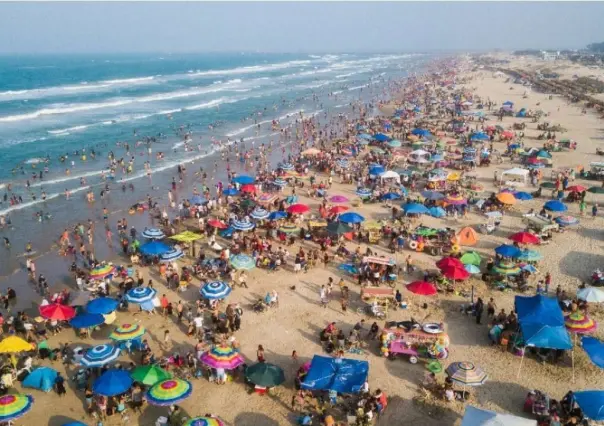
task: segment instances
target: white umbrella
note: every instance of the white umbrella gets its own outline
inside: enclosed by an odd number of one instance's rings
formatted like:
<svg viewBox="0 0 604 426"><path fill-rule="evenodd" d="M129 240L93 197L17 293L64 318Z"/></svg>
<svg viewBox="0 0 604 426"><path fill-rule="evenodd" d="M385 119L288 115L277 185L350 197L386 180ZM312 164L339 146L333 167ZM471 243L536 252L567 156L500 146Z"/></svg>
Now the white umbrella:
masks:
<svg viewBox="0 0 604 426"><path fill-rule="evenodd" d="M593 287L587 287L587 288L579 290L577 294L578 299L583 300L587 302L594 303L600 303L604 302L604 291L600 289Z"/></svg>

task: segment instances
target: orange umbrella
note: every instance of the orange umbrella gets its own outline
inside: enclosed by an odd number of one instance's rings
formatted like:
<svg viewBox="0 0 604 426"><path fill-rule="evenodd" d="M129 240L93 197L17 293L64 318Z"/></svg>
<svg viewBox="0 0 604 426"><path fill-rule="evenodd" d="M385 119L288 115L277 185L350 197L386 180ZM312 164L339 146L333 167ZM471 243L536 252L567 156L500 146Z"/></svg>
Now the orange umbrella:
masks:
<svg viewBox="0 0 604 426"><path fill-rule="evenodd" d="M500 202L504 204L511 205L515 204L517 200L516 199L512 193L507 192L503 192L496 195L497 198Z"/></svg>

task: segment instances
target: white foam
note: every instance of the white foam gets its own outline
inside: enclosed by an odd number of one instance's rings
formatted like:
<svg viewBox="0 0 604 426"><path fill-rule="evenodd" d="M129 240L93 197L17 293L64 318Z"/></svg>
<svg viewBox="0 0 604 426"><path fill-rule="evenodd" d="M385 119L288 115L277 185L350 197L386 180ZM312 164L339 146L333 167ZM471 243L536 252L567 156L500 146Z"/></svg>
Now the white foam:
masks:
<svg viewBox="0 0 604 426"><path fill-rule="evenodd" d="M83 130L88 128L92 125L77 125L79 126L70 127L65 129L53 130L49 130L48 133L57 135L60 134L69 133L75 131Z"/></svg>
<svg viewBox="0 0 604 426"><path fill-rule="evenodd" d="M104 172L109 173L109 170L95 170L97 171L92 171L76 175L72 175L50 180L45 180L39 181L31 185L31 187L49 186L60 183L68 182L74 180L80 180L78 179L100 175Z"/></svg>

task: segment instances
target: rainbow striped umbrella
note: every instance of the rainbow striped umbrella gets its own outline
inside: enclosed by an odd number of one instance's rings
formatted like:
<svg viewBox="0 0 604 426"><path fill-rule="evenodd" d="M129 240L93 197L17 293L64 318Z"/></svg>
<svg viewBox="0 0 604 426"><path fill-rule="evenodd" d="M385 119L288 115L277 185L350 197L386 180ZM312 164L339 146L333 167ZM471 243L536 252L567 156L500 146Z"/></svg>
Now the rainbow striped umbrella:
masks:
<svg viewBox="0 0 604 426"><path fill-rule="evenodd" d="M597 328L597 323L586 315L580 311L576 311L568 315L565 319L565 325L568 330L572 332L580 334L594 332Z"/></svg>
<svg viewBox="0 0 604 426"><path fill-rule="evenodd" d="M140 337L144 335L145 331L144 327L138 324L123 324L112 332L109 337L116 341L123 341L132 340Z"/></svg>
<svg viewBox="0 0 604 426"><path fill-rule="evenodd" d="M455 205L462 205L467 204L467 200L460 195L456 195L450 195L443 200L448 204Z"/></svg>
<svg viewBox="0 0 604 426"><path fill-rule="evenodd" d="M15 394L8 394L0 397L0 422L7 422L18 418L26 414L32 408L34 399L31 395Z"/></svg>
<svg viewBox="0 0 604 426"><path fill-rule="evenodd" d="M226 370L232 370L244 363L244 360L240 353L228 346L217 346L206 352L201 355L200 360L206 365L212 368L222 368Z"/></svg>
<svg viewBox="0 0 604 426"><path fill-rule="evenodd" d="M103 265L105 266L100 266L95 268L91 270L90 274L90 278L93 279L103 279L106 277L115 273L115 267L112 265Z"/></svg>
<svg viewBox="0 0 604 426"><path fill-rule="evenodd" d="M225 426L225 423L221 420L217 418L201 417L197 417L189 420L185 422L183 426Z"/></svg>
<svg viewBox="0 0 604 426"><path fill-rule="evenodd" d="M146 396L148 401L151 405L162 406L167 406L181 402L190 396L192 392L192 384L188 381L176 378L165 380L155 384L148 390Z"/></svg>
<svg viewBox="0 0 604 426"><path fill-rule="evenodd" d="M517 275L521 272L521 268L516 265L512 263L500 262L500 263L494 266L492 270L497 273L504 275Z"/></svg>
<svg viewBox="0 0 604 426"><path fill-rule="evenodd" d="M291 234L300 232L300 228L293 224L283 224L279 229L279 231L284 233L287 234Z"/></svg>
<svg viewBox="0 0 604 426"><path fill-rule="evenodd" d="M448 375L453 381L466 386L480 386L486 381L488 377L484 370L470 362L454 362L447 367L446 371Z"/></svg>

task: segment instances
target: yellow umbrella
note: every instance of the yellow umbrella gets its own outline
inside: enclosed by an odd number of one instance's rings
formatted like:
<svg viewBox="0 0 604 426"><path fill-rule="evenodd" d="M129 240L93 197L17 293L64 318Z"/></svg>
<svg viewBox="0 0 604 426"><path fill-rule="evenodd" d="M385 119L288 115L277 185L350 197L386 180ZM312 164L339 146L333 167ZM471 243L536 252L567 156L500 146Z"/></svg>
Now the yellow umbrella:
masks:
<svg viewBox="0 0 604 426"><path fill-rule="evenodd" d="M181 242L189 243L204 238L202 235L189 231L184 231L169 238Z"/></svg>
<svg viewBox="0 0 604 426"><path fill-rule="evenodd" d="M113 324L116 320L117 319L116 312L114 311L112 312L108 313L110 314L103 315L105 324Z"/></svg>
<svg viewBox="0 0 604 426"><path fill-rule="evenodd" d="M370 222L363 223L363 228L367 229L368 230L374 229L378 229L378 230L382 228L382 226L379 222L375 221L368 221Z"/></svg>
<svg viewBox="0 0 604 426"><path fill-rule="evenodd" d="M0 353L16 353L25 351L29 351L33 349L33 345L21 338L16 336L10 336L0 341Z"/></svg>
<svg viewBox="0 0 604 426"><path fill-rule="evenodd" d="M447 178L448 181L456 181L460 179L461 178L460 174L456 173L450 173Z"/></svg>

